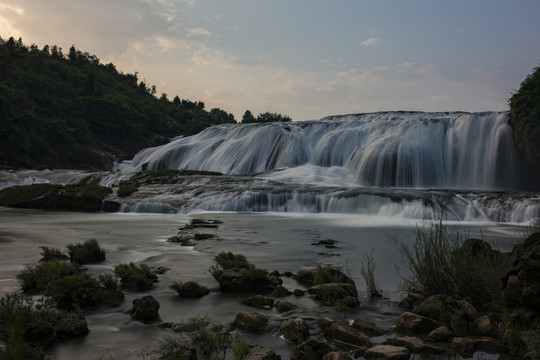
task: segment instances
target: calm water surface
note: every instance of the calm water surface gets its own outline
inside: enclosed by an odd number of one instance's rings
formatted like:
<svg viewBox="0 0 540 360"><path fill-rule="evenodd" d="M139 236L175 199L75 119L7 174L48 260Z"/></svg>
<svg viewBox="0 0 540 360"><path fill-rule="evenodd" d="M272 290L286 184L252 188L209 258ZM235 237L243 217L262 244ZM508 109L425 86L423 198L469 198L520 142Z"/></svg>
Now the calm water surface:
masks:
<svg viewBox="0 0 540 360"><path fill-rule="evenodd" d="M415 240L416 221L384 217L349 215L204 213L185 215L163 215L57 212L0 208L0 296L20 290L15 275L27 266L35 265L40 259L40 246L51 246L63 249L69 244L95 238L106 251L107 260L97 265L88 266L90 272L96 274L112 271L115 265L126 262L143 262L152 267L163 266L171 269L159 277L159 281L151 291L142 293L127 292L125 302L118 308L105 307L87 314L90 332L88 336L61 344L52 350L52 359L91 359L108 358L137 359L155 348L159 339L171 332L157 327L158 321L148 325L132 320L128 313L133 299L151 293L160 303L160 317L162 321L185 322L196 316L205 316L226 324L232 323L236 314L242 311L254 311L271 316L275 323L290 316L318 318L321 314L349 318L360 317L390 329L399 311L395 303L402 297L397 287L399 281L395 267L401 263L401 256L394 239L410 244ZM285 299L300 306L290 314L280 314L274 310L258 310L241 305L245 296L220 293L217 284L208 271L216 254L223 250L245 254L250 262L270 271L274 270L295 272L321 264L339 264L352 275L364 301L364 307L345 313L322 307L307 297L289 297ZM222 220L219 230L200 230L218 235L219 240L207 240L194 247L185 247L165 241L194 217ZM506 250L513 245L513 238L520 228L514 226L489 223L456 223L449 225L476 237L482 233ZM385 295L384 299L371 304L365 295L365 285L360 273L362 255L372 251L376 263L375 278ZM210 294L200 299L182 299L167 286L177 280L184 281L194 280L212 289ZM292 348L276 332L260 336L248 336L245 340L271 348L287 359ZM329 249L311 244L329 238L339 241L336 249ZM285 287L291 290L302 287L290 278L283 278Z"/></svg>

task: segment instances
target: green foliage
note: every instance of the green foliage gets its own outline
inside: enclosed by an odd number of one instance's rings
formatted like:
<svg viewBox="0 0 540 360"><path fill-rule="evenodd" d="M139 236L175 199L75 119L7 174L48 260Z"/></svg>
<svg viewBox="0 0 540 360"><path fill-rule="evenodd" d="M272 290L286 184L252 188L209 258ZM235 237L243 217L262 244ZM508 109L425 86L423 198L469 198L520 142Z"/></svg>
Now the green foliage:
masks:
<svg viewBox="0 0 540 360"><path fill-rule="evenodd" d="M510 105L510 123L514 130L514 138L519 150L524 156L527 163L540 170L540 144L538 140L540 137L540 66L534 69L533 73L529 74L521 84L519 90L512 95L509 101Z"/></svg>
<svg viewBox="0 0 540 360"><path fill-rule="evenodd" d="M120 279L122 287L130 290L139 291L146 290L150 289L155 281L157 281L157 277L155 273L145 264L136 265L132 262L128 264L120 264L115 267L114 272Z"/></svg>
<svg viewBox="0 0 540 360"><path fill-rule="evenodd" d="M39 247L42 249L40 262L57 261L61 261L70 259L69 258L69 256L68 256L60 250L52 247L42 246Z"/></svg>
<svg viewBox="0 0 540 360"><path fill-rule="evenodd" d="M117 192L119 197L126 197L132 194L137 191L138 191L138 187L129 182L122 182L119 186Z"/></svg>
<svg viewBox="0 0 540 360"><path fill-rule="evenodd" d="M24 292L35 293L39 293L44 291L50 287L53 282L65 276L73 275L78 272L77 266L75 264L53 261L46 262L43 262L33 267L29 267L17 274L17 278L21 283L21 287Z"/></svg>
<svg viewBox="0 0 540 360"><path fill-rule="evenodd" d="M540 320L537 320L530 328L522 332L522 339L524 342L527 349L531 355L531 359L538 360L540 359Z"/></svg>
<svg viewBox="0 0 540 360"><path fill-rule="evenodd" d="M98 281L92 276L86 273L78 273L60 278L50 284L45 293L53 298L60 309L70 310L91 308L99 304L101 300L99 297L99 290L100 286Z"/></svg>
<svg viewBox="0 0 540 360"><path fill-rule="evenodd" d="M100 274L98 278L101 285L102 286L106 289L113 290L117 290L119 286L118 278L114 275L109 273L104 273L106 274Z"/></svg>
<svg viewBox="0 0 540 360"><path fill-rule="evenodd" d="M94 239L90 239L82 243L71 244L67 245L68 252L71 262L79 264L90 264L100 262L105 260L105 251L100 247L98 242Z"/></svg>
<svg viewBox="0 0 540 360"><path fill-rule="evenodd" d="M173 136L194 134L213 124L235 122L232 115L220 109L204 110L204 103L176 98L171 103L166 96L157 99L155 86L150 86L139 80L137 74L125 74L117 70L113 64L102 64L96 56L77 50L73 45L65 56L58 46L46 46L41 50L34 46L28 47L12 38L5 40L0 37L0 138L0 167L11 168L110 168L115 157L130 157L142 148L163 144Z"/></svg>
<svg viewBox="0 0 540 360"><path fill-rule="evenodd" d="M259 114L256 119L248 109L244 114L241 123L259 123L282 122L289 122L293 120L289 116L276 113L266 112Z"/></svg>
<svg viewBox="0 0 540 360"><path fill-rule="evenodd" d="M103 199L113 191L109 188L93 184L76 184L66 185L44 184L33 184L26 186L16 186L7 188L0 190L0 205L9 207L26 208L56 209L86 211L100 211Z"/></svg>
<svg viewBox="0 0 540 360"><path fill-rule="evenodd" d="M248 259L244 255L240 254L236 254L229 252L222 251L215 256L214 260L217 264L217 265L223 269L228 269L237 268L235 269L250 268L254 266L246 260Z"/></svg>
<svg viewBox="0 0 540 360"><path fill-rule="evenodd" d="M486 305L497 299L502 291L499 279L501 270L505 263L504 257L497 251L485 251L475 252L464 246L464 234L451 232L447 228L443 215L439 214L436 220L432 221L428 230L423 227L417 227L417 234L415 243L410 247L403 243L398 244L409 272L407 276L402 278L401 286L403 290L413 293L417 293L426 297L438 294L445 294L451 296L460 296L468 299L475 304Z"/></svg>
<svg viewBox="0 0 540 360"><path fill-rule="evenodd" d="M313 281L313 285L318 285L330 283L351 283L351 279L342 272L343 268L339 265L335 266L331 265L318 265L315 272Z"/></svg>

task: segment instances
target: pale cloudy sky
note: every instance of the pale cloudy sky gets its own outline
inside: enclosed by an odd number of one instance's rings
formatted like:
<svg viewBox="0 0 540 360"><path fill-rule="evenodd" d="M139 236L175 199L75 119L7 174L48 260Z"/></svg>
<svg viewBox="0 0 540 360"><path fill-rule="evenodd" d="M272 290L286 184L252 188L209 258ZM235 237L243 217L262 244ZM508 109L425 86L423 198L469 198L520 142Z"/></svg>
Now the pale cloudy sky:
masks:
<svg viewBox="0 0 540 360"><path fill-rule="evenodd" d="M204 101L208 109L218 107L234 114L239 121L246 108L256 114L266 111L285 113L295 120L311 120L334 114L396 110L444 111L455 110L469 111L506 110L508 98L526 76L540 65L540 0L534 0L285 0L0 0L0 34L2 38L21 37L26 45L59 45L66 52L73 43L77 49L97 55L103 63L113 62L124 73L138 72L140 79L157 86L158 94L166 93L171 100L176 94L181 98Z"/></svg>

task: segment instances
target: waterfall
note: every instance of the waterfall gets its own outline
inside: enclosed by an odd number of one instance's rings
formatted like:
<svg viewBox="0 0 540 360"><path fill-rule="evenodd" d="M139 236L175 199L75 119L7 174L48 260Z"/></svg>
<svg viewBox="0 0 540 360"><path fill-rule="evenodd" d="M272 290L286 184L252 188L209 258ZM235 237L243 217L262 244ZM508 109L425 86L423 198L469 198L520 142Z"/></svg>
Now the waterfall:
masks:
<svg viewBox="0 0 540 360"><path fill-rule="evenodd" d="M214 126L194 136L178 138L165 145L145 150L136 155L127 168L134 170L183 169L217 171L227 174L243 174L267 172L279 169L288 173L297 172L298 178L291 174L290 182L301 182L304 177L297 171L300 166L306 169L317 169L342 168L332 173L341 175L326 180L330 184L343 182L345 177L358 186L463 189L499 189L514 188L519 185L515 177L516 153L506 112L465 113L386 112L330 117L317 121L303 122ZM283 174L275 174L283 179Z"/></svg>

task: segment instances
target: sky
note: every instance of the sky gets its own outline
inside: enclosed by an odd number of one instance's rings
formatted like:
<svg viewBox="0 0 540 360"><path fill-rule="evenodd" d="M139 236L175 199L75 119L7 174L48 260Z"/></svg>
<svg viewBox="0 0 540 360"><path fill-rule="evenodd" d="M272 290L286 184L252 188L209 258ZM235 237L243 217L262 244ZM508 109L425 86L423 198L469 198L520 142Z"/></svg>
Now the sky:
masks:
<svg viewBox="0 0 540 360"><path fill-rule="evenodd" d="M318 119L330 115L400 110L415 111L499 111L508 109L508 99L528 74L540 65L540 1L536 0L285 0L0 0L0 37L21 37L25 45L59 45L66 54L71 46L97 56L104 63L112 62L120 72L138 74L139 79L156 86L158 96L164 93L172 100L175 96L205 103L207 109L217 107L234 114L238 122L246 109L256 114L268 111L287 115L296 120Z"/></svg>

